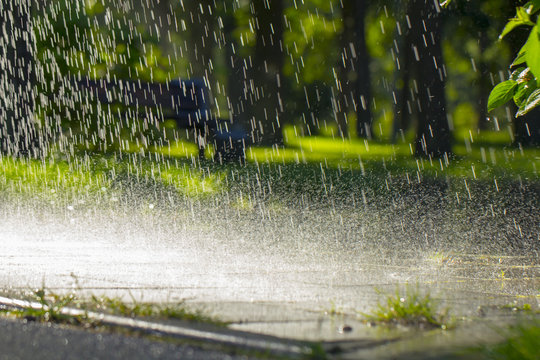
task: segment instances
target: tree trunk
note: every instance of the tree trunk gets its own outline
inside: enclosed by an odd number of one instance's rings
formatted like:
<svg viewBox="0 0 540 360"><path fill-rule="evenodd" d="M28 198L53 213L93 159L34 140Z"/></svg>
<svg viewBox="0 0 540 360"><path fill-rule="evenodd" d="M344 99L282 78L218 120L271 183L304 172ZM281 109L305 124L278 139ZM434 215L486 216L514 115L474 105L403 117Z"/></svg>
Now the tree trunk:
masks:
<svg viewBox="0 0 540 360"><path fill-rule="evenodd" d="M416 156L440 157L451 153L451 135L446 113L445 81L446 73L443 60L442 47L442 23L441 10L436 2L429 0L410 0L407 13L410 24L409 35L413 58L413 72L415 73L417 97L416 111L417 115L417 129L415 143L415 152Z"/></svg>
<svg viewBox="0 0 540 360"><path fill-rule="evenodd" d="M482 28L479 33L479 42L481 55L478 66L479 82L479 90L477 106L478 116L478 121L477 125L479 130L488 130L489 123L487 120L488 115L487 108L488 98L491 88L491 84L489 80L489 69L483 55L488 46L487 28Z"/></svg>
<svg viewBox="0 0 540 360"><path fill-rule="evenodd" d="M227 66L227 98L229 114L233 123L239 125L245 129L249 129L249 118L246 111L247 91L249 81L247 77L247 69L245 68L243 59L238 53L239 47L233 34L236 27L236 20L234 16L234 2L225 9L223 17L223 24L224 22L223 32L225 43L225 62Z"/></svg>
<svg viewBox="0 0 540 360"><path fill-rule="evenodd" d="M4 60L0 64L0 149L2 153L14 156L36 156L38 135L34 120L34 91L33 87L34 77L33 55L34 49L31 22L31 0L1 0L0 5L0 25L6 32L0 39L0 58Z"/></svg>
<svg viewBox="0 0 540 360"><path fill-rule="evenodd" d="M367 8L367 0L343 0L343 31L341 35L341 42L342 56L340 60L340 68L341 78L339 91L341 92L339 108L336 115L340 132L343 137L348 137L348 128L349 124L347 116L352 112L356 113L356 128L358 137L371 138L372 128L370 77L369 69L370 59L367 48L365 36L365 20Z"/></svg>
<svg viewBox="0 0 540 360"><path fill-rule="evenodd" d="M409 129L411 121L412 109L409 95L410 89L410 80L412 69L412 51L408 34L404 36L403 32L405 28L401 26L395 39L398 47L395 50L395 62L396 68L393 93L394 101L394 114L392 138L392 142L396 142L399 132L402 134Z"/></svg>
<svg viewBox="0 0 540 360"><path fill-rule="evenodd" d="M213 69L211 65L213 57L215 41L214 42L215 19L213 13L214 9L213 0L186 1L187 23L189 31L189 55L192 72L191 76L204 77L207 82L210 89L213 83L212 78Z"/></svg>
<svg viewBox="0 0 540 360"><path fill-rule="evenodd" d="M283 124L282 113L284 113L281 84L283 80L282 74L283 62L283 0L252 0L252 7L255 20L256 43L253 58L253 66L250 71L253 87L250 83L250 101L252 106L251 127L255 136L254 141L260 144L266 145L283 144L282 128Z"/></svg>

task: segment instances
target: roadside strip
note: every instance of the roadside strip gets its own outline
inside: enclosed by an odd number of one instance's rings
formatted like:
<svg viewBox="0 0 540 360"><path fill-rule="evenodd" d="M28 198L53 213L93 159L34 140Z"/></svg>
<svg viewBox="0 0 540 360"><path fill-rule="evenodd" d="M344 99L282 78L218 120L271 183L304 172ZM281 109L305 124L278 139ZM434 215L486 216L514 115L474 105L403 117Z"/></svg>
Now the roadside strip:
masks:
<svg viewBox="0 0 540 360"><path fill-rule="evenodd" d="M131 318L72 308L65 307L58 310L60 314L65 316L78 317L83 316L90 321L94 321L106 326L119 327L154 335L156 334L167 336L207 342L211 342L216 344L225 345L284 355L295 356L311 353L312 349L310 343L251 333L228 329L198 329L192 326L176 324L175 325L165 324L144 320ZM0 307L11 309L30 309L41 310L46 308L46 305L35 302L4 297L0 297Z"/></svg>

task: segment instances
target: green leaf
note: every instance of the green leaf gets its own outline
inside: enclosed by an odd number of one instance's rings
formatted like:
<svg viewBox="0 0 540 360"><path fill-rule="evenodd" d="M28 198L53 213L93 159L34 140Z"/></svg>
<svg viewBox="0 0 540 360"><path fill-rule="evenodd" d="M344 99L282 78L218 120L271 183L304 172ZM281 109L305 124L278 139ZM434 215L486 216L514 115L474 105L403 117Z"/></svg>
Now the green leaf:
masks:
<svg viewBox="0 0 540 360"><path fill-rule="evenodd" d="M526 60L525 56L526 54L526 46L524 45L520 50L518 53L517 57L514 60L510 66L510 68L511 68L517 65L523 64Z"/></svg>
<svg viewBox="0 0 540 360"><path fill-rule="evenodd" d="M534 24L530 19L530 14L525 7L519 7L517 8L516 9L516 18L522 21L527 25L531 25L534 26Z"/></svg>
<svg viewBox="0 0 540 360"><path fill-rule="evenodd" d="M516 88L518 84L517 81L512 80L508 80L498 84L491 92L488 99L488 111L491 111L497 107L509 101L513 98Z"/></svg>
<svg viewBox="0 0 540 360"><path fill-rule="evenodd" d="M502 32L499 37L499 40L503 39L504 37L514 29L522 25L526 25L524 23L517 19L510 19L506 25L505 26Z"/></svg>
<svg viewBox="0 0 540 360"><path fill-rule="evenodd" d="M448 7L452 1L453 0L446 0L444 1L439 3L441 7Z"/></svg>
<svg viewBox="0 0 540 360"><path fill-rule="evenodd" d="M524 70L523 66L512 71L511 75L510 75L509 79L512 80L518 81L520 75L523 71Z"/></svg>
<svg viewBox="0 0 540 360"><path fill-rule="evenodd" d="M527 41L525 45L526 47L526 51L525 58L528 66L536 78L540 80L540 35L538 32L538 24L532 30Z"/></svg>
<svg viewBox="0 0 540 360"><path fill-rule="evenodd" d="M526 10L529 15L532 15L539 11L540 11L540 0L532 0L523 5L523 6Z"/></svg>
<svg viewBox="0 0 540 360"><path fill-rule="evenodd" d="M524 115L530 111L534 108L538 106L540 106L540 89L536 89L527 99L524 104L520 107L516 115L517 117Z"/></svg>
<svg viewBox="0 0 540 360"><path fill-rule="evenodd" d="M530 72L530 68L525 68L520 72L515 80L519 83L525 83L530 81L534 79L535 78L531 71Z"/></svg>
<svg viewBox="0 0 540 360"><path fill-rule="evenodd" d="M516 89L514 95L513 99L515 104L520 108L526 101L531 94L535 89L536 88L532 87L527 83L520 83Z"/></svg>
<svg viewBox="0 0 540 360"><path fill-rule="evenodd" d="M517 27L526 25L531 26L536 25L530 20L530 16L527 11L524 7L517 7L516 10L516 16L508 21L499 37L499 40L503 38L510 32Z"/></svg>

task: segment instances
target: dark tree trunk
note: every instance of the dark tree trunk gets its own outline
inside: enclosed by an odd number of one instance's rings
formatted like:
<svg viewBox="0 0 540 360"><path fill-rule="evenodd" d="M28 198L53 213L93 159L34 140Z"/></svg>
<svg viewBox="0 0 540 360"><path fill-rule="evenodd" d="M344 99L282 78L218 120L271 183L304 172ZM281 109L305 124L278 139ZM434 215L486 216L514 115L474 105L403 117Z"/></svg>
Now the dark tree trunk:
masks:
<svg viewBox="0 0 540 360"><path fill-rule="evenodd" d="M491 28L496 27L492 18L485 13L482 8L482 2L476 1L465 1L456 3L454 14L452 16L456 19L466 18L468 25L463 29L469 34L476 34L475 38L478 39L479 55L476 61L476 66L474 70L477 76L475 81L476 91L476 98L475 105L478 116L477 123L478 130L488 130L490 124L488 120L487 105L488 96L491 90L490 67L490 62L486 57L486 53L489 47L490 41L488 32ZM457 23L461 26L461 20Z"/></svg>
<svg viewBox="0 0 540 360"><path fill-rule="evenodd" d="M343 0L343 31L341 35L341 46L342 52L340 62L341 79L338 90L341 94L339 108L336 115L340 132L343 137L348 137L348 121L347 116L352 112L356 113L356 128L358 137L370 138L372 133L371 95L369 66L370 60L367 48L365 34L365 21L367 9L367 0Z"/></svg>
<svg viewBox="0 0 540 360"><path fill-rule="evenodd" d="M479 41L481 57L478 66L479 80L479 89L477 106L478 116L478 130L487 130L489 123L487 120L488 115L487 110L488 97L491 89L491 86L489 74L489 68L485 60L483 55L488 46L487 28L481 28L479 35Z"/></svg>
<svg viewBox="0 0 540 360"><path fill-rule="evenodd" d="M188 49L190 49L189 53L190 63L192 70L191 76L200 77L204 77L210 88L213 84L212 77L213 70L211 64L213 57L215 44L214 35L215 27L214 4L213 0L200 0L185 2L186 6L187 14L186 22L188 23L189 35L190 35Z"/></svg>
<svg viewBox="0 0 540 360"><path fill-rule="evenodd" d="M171 54L172 46L171 42L172 38L172 33L175 32L175 28L173 14L174 16L172 4L175 2L169 0L161 0L155 4L155 17L154 24L155 28L159 31L159 44L162 51L166 54Z"/></svg>
<svg viewBox="0 0 540 360"><path fill-rule="evenodd" d="M396 38L396 43L398 47L394 49L394 51L396 70L393 95L394 99L394 115L392 139L393 142L397 141L398 133L403 133L408 130L411 122L412 109L410 101L409 93L411 90L410 86L411 66L411 54L412 50L407 42L407 38L401 35L404 30L400 26Z"/></svg>
<svg viewBox="0 0 540 360"><path fill-rule="evenodd" d="M233 3L228 5L224 10L223 22L224 24L223 32L225 44L225 62L227 66L227 98L229 114L231 118L230 120L245 129L250 129L249 122L249 118L246 112L247 108L246 106L248 85L249 81L247 77L247 69L244 64L243 58L238 53L239 47L233 34L237 24L234 16L235 4Z"/></svg>
<svg viewBox="0 0 540 360"><path fill-rule="evenodd" d="M216 45L214 36L215 28L215 18L214 13L215 9L213 0L200 0L198 1L190 1L184 2L186 9L186 20L189 33L189 38L187 47L188 51L188 57L190 61L189 67L189 77L196 78L203 78L206 86L210 92L214 91L215 80L213 72L213 62L215 46ZM204 159L206 146L212 140L205 136L205 133L199 129L194 129L196 139L199 149L199 157ZM212 96L207 100L211 106L215 105Z"/></svg>
<svg viewBox="0 0 540 360"><path fill-rule="evenodd" d="M420 156L439 157L451 153L451 134L447 118L446 109L445 84L446 73L443 60L442 47L442 23L441 10L436 2L429 0L410 0L407 11L408 19L406 23L409 28L407 38L411 53L411 68L415 81L416 103L417 127L415 143L415 155Z"/></svg>
<svg viewBox="0 0 540 360"><path fill-rule="evenodd" d="M254 141L263 145L283 144L282 128L283 124L282 113L284 113L281 84L283 80L282 74L283 62L283 0L253 0L252 4L255 20L256 43L253 58L253 66L250 70L250 77L253 82L253 87L250 86L249 102L252 108L251 127L255 135Z"/></svg>
<svg viewBox="0 0 540 360"><path fill-rule="evenodd" d="M38 147L37 141L38 137L37 130L34 120L34 95L33 36L31 30L31 0L1 0L0 5L0 25L6 32L0 39L0 58L4 60L0 66L0 149L2 153L14 156L36 156Z"/></svg>

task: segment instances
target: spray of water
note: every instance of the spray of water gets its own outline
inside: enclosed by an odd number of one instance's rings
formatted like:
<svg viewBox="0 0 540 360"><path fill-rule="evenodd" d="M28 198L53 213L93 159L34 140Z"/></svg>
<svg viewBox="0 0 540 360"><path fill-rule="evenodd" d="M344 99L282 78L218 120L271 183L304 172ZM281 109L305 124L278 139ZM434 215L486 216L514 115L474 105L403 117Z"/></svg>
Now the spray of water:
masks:
<svg viewBox="0 0 540 360"><path fill-rule="evenodd" d="M267 141L267 135L281 128L282 115L286 110L282 74L270 65L250 83L253 64L265 64L257 58L240 61L239 53L257 37L257 21L249 21L239 39L231 41L229 12L246 11L235 2L223 8L216 26L209 23L216 10L212 2L201 2L194 8L186 2L111 1L107 7L97 1L58 2L18 0L0 2L3 34L0 38L0 83L1 165L5 175L1 182L0 237L2 244L2 284L14 287L37 287L44 280L64 289L72 285L74 275L85 289L132 290L160 299L187 298L199 301L256 301L301 303L318 309L334 299L349 309L362 309L375 298L372 288L416 281L455 284L466 278L460 291L471 293L483 278L486 292L498 286L494 270L519 271L529 280L537 277L539 206L539 188L535 181L481 179L469 179L440 175L426 179L419 172L392 173L383 165L366 171L360 158L356 170L329 166L326 161L313 165L303 164L297 153L296 164L274 162L224 167L197 159L179 160L148 150L156 144L171 146L176 140L189 138L193 134L165 126L149 116L143 118L97 102L75 84L82 77L116 79L125 78L162 82L178 77L201 76L214 95L213 106L227 117L244 123L255 138ZM316 107L329 100L333 115L342 113L333 88L323 84L301 90L309 111L302 115L304 134L323 129L324 111ZM224 82L215 72L208 42L214 42L232 64L230 72L242 85L226 92ZM288 76L310 80L302 70L303 56L299 48L280 48L287 59ZM308 20L326 30L337 25L332 1L328 6L307 15ZM507 295L531 295L530 281L501 289ZM267 107L253 118L246 107L267 100ZM306 29L302 44L306 47L318 39ZM345 54L354 58L358 49L351 43ZM448 166L448 157L440 160L441 171ZM91 152L108 152L107 156L90 156ZM339 83L336 72L329 72L331 80ZM286 19L285 27L300 25ZM352 106L366 108L363 101ZM263 24L277 31L272 22ZM202 31L190 33L191 26Z"/></svg>

